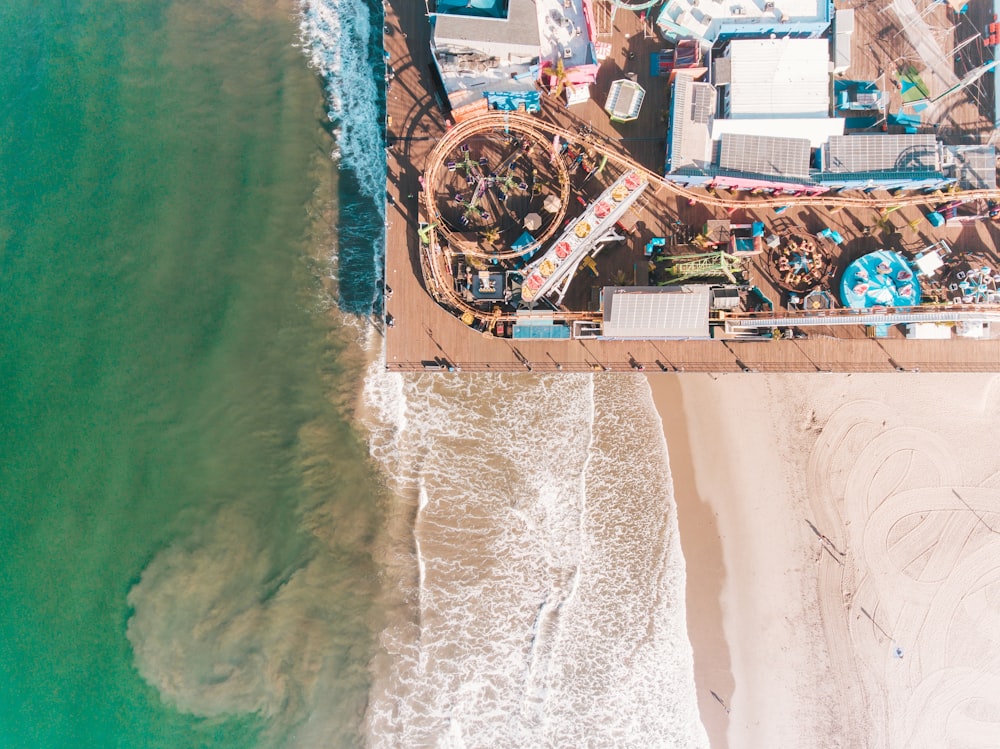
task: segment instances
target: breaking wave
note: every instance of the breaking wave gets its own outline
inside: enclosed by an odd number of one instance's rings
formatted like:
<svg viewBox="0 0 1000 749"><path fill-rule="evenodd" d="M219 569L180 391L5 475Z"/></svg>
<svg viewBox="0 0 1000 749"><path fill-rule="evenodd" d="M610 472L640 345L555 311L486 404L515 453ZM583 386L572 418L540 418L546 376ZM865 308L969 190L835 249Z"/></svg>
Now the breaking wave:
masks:
<svg viewBox="0 0 1000 749"><path fill-rule="evenodd" d="M333 155L340 167L337 203L339 218L337 222L336 272L340 307L346 312L367 315L380 306L380 281L384 260L384 243L386 166L384 155L384 60L382 44L383 6L373 0L302 0L300 7L300 26L301 42L311 64L322 77L328 101L328 115L334 129L336 149Z"/></svg>
<svg viewBox="0 0 1000 749"><path fill-rule="evenodd" d="M365 390L372 421L370 449L391 477L397 514L412 519L413 538L398 537L392 561L403 587L399 616L380 636L385 656L376 669L367 722L371 746L484 747L626 746L707 747L696 706L691 649L686 636L683 565L662 431L645 380L638 377L463 375L459 377L389 374L373 366Z"/></svg>

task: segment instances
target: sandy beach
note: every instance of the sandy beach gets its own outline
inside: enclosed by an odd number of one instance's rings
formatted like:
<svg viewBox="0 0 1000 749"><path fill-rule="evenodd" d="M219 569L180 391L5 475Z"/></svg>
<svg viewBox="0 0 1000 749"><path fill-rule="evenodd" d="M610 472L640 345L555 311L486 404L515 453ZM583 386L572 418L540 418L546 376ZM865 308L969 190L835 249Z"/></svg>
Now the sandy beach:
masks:
<svg viewBox="0 0 1000 749"><path fill-rule="evenodd" d="M694 651L699 708L713 747L988 747L1000 733L1000 606L1000 511L1000 464L992 431L1000 414L1000 377L976 375L674 376L649 377L668 443L683 547L687 563L688 627Z"/></svg>

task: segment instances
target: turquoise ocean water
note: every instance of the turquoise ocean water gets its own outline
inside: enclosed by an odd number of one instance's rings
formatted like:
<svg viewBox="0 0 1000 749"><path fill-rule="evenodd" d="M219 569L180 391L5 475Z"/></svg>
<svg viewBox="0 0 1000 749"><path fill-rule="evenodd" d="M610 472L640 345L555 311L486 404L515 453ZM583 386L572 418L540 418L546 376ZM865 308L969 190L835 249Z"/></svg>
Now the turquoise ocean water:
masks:
<svg viewBox="0 0 1000 749"><path fill-rule="evenodd" d="M362 374L349 351L355 332L340 324L338 305L356 312L375 304L373 252L382 229L363 173L339 180L329 153L339 148L326 114L323 82L302 53L295 7L266 0L6 0L0 7L0 398L0 746L7 748L357 746L380 590L371 551L379 526L379 485L345 407ZM332 283L328 255L337 242L335 206L352 200L366 220L350 237L351 284ZM375 26L379 9L356 4Z"/></svg>

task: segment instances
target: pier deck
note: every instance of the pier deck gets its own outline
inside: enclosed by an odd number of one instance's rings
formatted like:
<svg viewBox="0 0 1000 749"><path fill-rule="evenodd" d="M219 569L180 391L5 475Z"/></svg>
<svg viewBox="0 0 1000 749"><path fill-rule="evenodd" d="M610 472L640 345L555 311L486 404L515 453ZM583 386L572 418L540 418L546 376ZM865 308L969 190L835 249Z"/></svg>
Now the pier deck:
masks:
<svg viewBox="0 0 1000 749"><path fill-rule="evenodd" d="M868 339L861 327L826 328L806 339L758 340L517 340L498 338L471 329L433 300L423 287L419 258L418 213L419 176L435 143L445 132L445 117L433 92L428 23L422 2L387 1L385 46L396 75L387 96L387 185L386 282L391 291L384 304L394 326L385 328L387 369L416 372L443 362L460 371L621 371L638 370L731 372L740 371L991 371L1000 368L1000 340L944 340ZM648 53L665 46L662 40L644 34L638 14L620 11L615 18L615 38L630 40L603 67L591 101L568 109L545 98L541 117L569 130L586 127L614 142L624 153L656 172L663 172L667 79L648 77ZM771 209L743 210L732 216L734 221L762 220L769 226L788 224L814 232L829 226L855 238L839 261L844 265L866 252L886 245L862 230L875 225L880 216L873 210L825 214L814 208L798 208L777 216ZM693 205L664 191L649 191L640 210L640 229L670 223L694 227L721 213L700 204ZM611 81L633 71L648 91L639 121L612 124L601 107ZM925 235L926 225L909 228L909 222L921 219L921 209L912 206L890 214L891 236L899 246L923 247L940 237ZM952 244L976 243L993 249L998 245L992 222L981 222L953 231ZM780 299L780 292L763 273L755 273L752 282Z"/></svg>

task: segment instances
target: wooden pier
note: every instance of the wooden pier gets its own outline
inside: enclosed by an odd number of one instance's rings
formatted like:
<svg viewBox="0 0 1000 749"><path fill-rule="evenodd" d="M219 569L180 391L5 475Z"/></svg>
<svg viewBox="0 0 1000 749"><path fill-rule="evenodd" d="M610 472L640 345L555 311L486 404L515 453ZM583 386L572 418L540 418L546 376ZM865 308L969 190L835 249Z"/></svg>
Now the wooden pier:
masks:
<svg viewBox="0 0 1000 749"><path fill-rule="evenodd" d="M386 310L393 324L385 327L387 369L405 371L442 370L471 371L620 371L765 372L994 371L1000 369L1000 340L944 340L868 339L860 327L825 328L805 339L703 340L529 340L501 338L475 331L437 304L424 288L420 267L418 234L420 175L434 144L445 132L445 115L434 92L428 21L423 4L404 0L387 0L385 7L385 47L395 75L387 94L387 151ZM668 94L666 78L649 78L648 55L665 44L645 32L636 13L620 11L615 17L615 38L629 40L603 65L590 102L568 109L546 98L541 117L569 130L587 127L611 141L631 158L662 174ZM861 230L880 220L876 210L827 213L820 207L804 207L783 212L780 220L813 232L828 225L859 237L845 263L881 244ZM662 190L644 202L640 226L659 225L666 221L691 226L720 215L720 210L680 200ZM624 124L611 123L601 107L610 82L633 71L648 91L639 120ZM934 240L909 225L923 217L917 206L891 213L899 242L923 246ZM989 221L962 228L962 241L978 242L995 252L997 233ZM763 220L771 225L779 221L772 208L745 209L733 220ZM753 281L767 292L765 275Z"/></svg>

